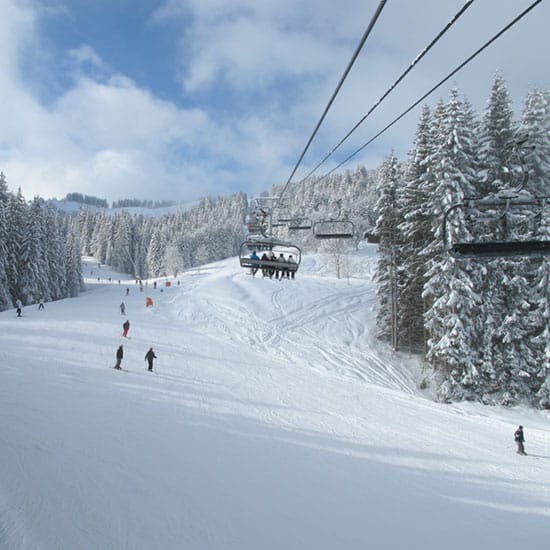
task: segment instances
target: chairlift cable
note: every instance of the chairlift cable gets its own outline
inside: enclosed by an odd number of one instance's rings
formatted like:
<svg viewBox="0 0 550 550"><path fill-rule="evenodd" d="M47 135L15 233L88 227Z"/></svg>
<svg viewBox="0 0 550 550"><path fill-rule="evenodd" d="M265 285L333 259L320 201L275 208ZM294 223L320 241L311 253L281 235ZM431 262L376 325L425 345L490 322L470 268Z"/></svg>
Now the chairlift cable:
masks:
<svg viewBox="0 0 550 550"><path fill-rule="evenodd" d="M502 35L529 13L532 9L542 2L542 0L536 0L527 8L496 34L475 52L437 84L433 87L419 99L391 122L368 141L350 155L331 170L322 176L317 182L321 181L330 175L354 157L394 125L441 86L469 63Z"/></svg>
<svg viewBox="0 0 550 550"><path fill-rule="evenodd" d="M370 109L355 125L336 145L303 179L304 180L312 176L342 145L359 127L385 99L416 65L432 48L454 24L472 4L474 0L468 0L464 6L454 16L438 34L415 58L401 75L376 102Z"/></svg>
<svg viewBox="0 0 550 550"><path fill-rule="evenodd" d="M351 69L366 41L386 3L387 0L381 0L374 14L357 47L327 105L297 162L281 192L280 197L283 196L293 177L304 157L335 99L341 88Z"/></svg>

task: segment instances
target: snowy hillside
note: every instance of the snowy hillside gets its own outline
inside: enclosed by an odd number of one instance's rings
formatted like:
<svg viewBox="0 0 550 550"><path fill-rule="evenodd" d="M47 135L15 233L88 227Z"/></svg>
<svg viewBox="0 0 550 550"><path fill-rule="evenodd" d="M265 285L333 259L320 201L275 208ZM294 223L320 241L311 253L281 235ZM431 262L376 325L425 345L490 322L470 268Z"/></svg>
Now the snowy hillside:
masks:
<svg viewBox="0 0 550 550"><path fill-rule="evenodd" d="M295 281L275 281L242 273L235 258L186 273L167 287L162 279L141 291L134 282L88 259L85 265L87 290L77 298L47 304L44 312L30 305L18 319L13 310L0 313L0 394L2 465L0 472L0 549L217 549L224 550L339 549L546 549L550 530L550 414L521 408L500 409L471 404L439 405L416 390L422 374L415 359L388 351L375 338L374 246L368 244L354 256L354 277L339 281L328 274L321 257L307 257ZM512 434L519 423L525 426L527 458L516 454ZM147 372L144 355L152 345L157 356L154 373ZM112 369L118 345L124 345L123 372ZM123 320L132 322L128 340L121 336ZM145 308L146 297L152 297L155 306ZM125 301L126 316L118 308Z"/></svg>
<svg viewBox="0 0 550 550"><path fill-rule="evenodd" d="M54 199L49 199L47 202L66 214L75 214L82 209L92 212L101 211L109 215L112 215L118 212L125 211L133 215L143 215L147 217L158 217L180 211L185 211L189 210L198 204L198 201L191 201L171 206L166 206L154 208L140 207L130 207L108 208L100 207L73 201Z"/></svg>

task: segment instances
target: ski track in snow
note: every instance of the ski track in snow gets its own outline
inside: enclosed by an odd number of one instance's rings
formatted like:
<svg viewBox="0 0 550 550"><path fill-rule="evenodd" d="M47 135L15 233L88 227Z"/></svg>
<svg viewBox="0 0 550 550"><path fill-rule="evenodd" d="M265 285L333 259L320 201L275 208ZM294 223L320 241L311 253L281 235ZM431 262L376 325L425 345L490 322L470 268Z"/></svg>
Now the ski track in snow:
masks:
<svg viewBox="0 0 550 550"><path fill-rule="evenodd" d="M225 296L233 296L234 300L216 300L215 289L196 296L194 284L189 287L181 298L182 306L176 310L192 323L198 325L204 324L215 329L218 335L228 341L252 348L278 360L318 370L325 370L360 379L365 382L415 393L415 381L409 372L379 359L377 355L368 351L370 335L365 304L373 301L372 283L354 281L351 285L332 279L317 278L315 282L316 289L309 298L306 290L298 278L293 281L264 279L260 276L253 278L246 274L240 273L229 279L223 290ZM336 339L331 337L335 324L339 326ZM322 338L324 346L317 345ZM311 291L311 281L307 289ZM317 350L313 358L312 350Z"/></svg>

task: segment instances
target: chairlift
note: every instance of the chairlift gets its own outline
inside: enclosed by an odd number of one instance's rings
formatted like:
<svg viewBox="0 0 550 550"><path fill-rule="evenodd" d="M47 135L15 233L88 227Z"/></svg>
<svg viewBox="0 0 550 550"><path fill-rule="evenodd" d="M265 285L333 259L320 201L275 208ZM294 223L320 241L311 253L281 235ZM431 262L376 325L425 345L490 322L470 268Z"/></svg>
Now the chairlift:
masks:
<svg viewBox="0 0 550 550"><path fill-rule="evenodd" d="M550 254L550 240L538 237L543 219L548 219L548 199L533 197L528 193L521 192L506 196L502 194L483 198L466 199L463 203L454 204L445 212L442 229L445 246L449 254L458 259L477 259L503 257L541 257ZM456 215L461 215L465 233L472 236L468 238L457 238L453 236L452 221ZM523 238L517 238L517 233L521 233Z"/></svg>
<svg viewBox="0 0 550 550"><path fill-rule="evenodd" d="M349 220L324 220L313 223L313 233L316 239L346 239L353 238L355 234L355 228L353 223Z"/></svg>
<svg viewBox="0 0 550 550"><path fill-rule="evenodd" d="M241 267L251 269L276 269L285 272L294 273L298 271L301 260L301 249L297 246L290 243L269 237L249 238L240 245L239 259ZM278 258L282 253L286 261L261 260L261 257L264 252L273 252ZM250 258L251 252L256 252L259 258L258 259ZM291 256L294 261L288 261Z"/></svg>
<svg viewBox="0 0 550 550"><path fill-rule="evenodd" d="M309 218L301 217L299 218L294 218L289 220L288 225L288 229L291 231L307 230L311 230L312 226L312 222Z"/></svg>
<svg viewBox="0 0 550 550"><path fill-rule="evenodd" d="M259 209L255 209L246 216L245 222L247 230L250 235L263 235L267 228L266 215L265 211Z"/></svg>
<svg viewBox="0 0 550 550"><path fill-rule="evenodd" d="M292 220L290 213L286 212L281 212L277 218L276 217L276 222L282 224L282 225L287 224Z"/></svg>

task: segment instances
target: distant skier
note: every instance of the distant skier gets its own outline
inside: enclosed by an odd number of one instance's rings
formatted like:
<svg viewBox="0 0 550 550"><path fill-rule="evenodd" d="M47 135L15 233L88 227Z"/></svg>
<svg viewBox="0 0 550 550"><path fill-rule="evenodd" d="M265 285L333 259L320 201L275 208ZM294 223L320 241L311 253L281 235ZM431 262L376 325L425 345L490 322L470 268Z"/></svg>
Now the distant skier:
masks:
<svg viewBox="0 0 550 550"><path fill-rule="evenodd" d="M157 357L154 352L152 346L147 353L145 355L145 359L148 363L148 371L152 372L153 370L153 360L157 358Z"/></svg>
<svg viewBox="0 0 550 550"><path fill-rule="evenodd" d="M116 369L120 370L121 368L121 362L123 358L123 347L124 346L120 345L116 353L116 363L114 367Z"/></svg>
<svg viewBox="0 0 550 550"><path fill-rule="evenodd" d="M23 305L20 299L17 299L16 304L16 312L18 317L21 317Z"/></svg>
<svg viewBox="0 0 550 550"><path fill-rule="evenodd" d="M44 304L44 299L42 298L40 298L39 303L38 310L43 310L45 309Z"/></svg>
<svg viewBox="0 0 550 550"><path fill-rule="evenodd" d="M129 296L130 290L127 286L126 291L126 296Z"/></svg>
<svg viewBox="0 0 550 550"><path fill-rule="evenodd" d="M123 334L122 332L123 337L127 337L130 326L130 324L129 320L126 320L123 324Z"/></svg>
<svg viewBox="0 0 550 550"><path fill-rule="evenodd" d="M524 444L525 438L524 440L523 426L520 425L516 431L514 435L514 439L517 444L518 450L517 448L517 453L521 455L526 455L526 453L524 448Z"/></svg>
<svg viewBox="0 0 550 550"><path fill-rule="evenodd" d="M125 315L126 312L125 308L125 306L124 302L121 302L120 306L120 310L122 315Z"/></svg>

